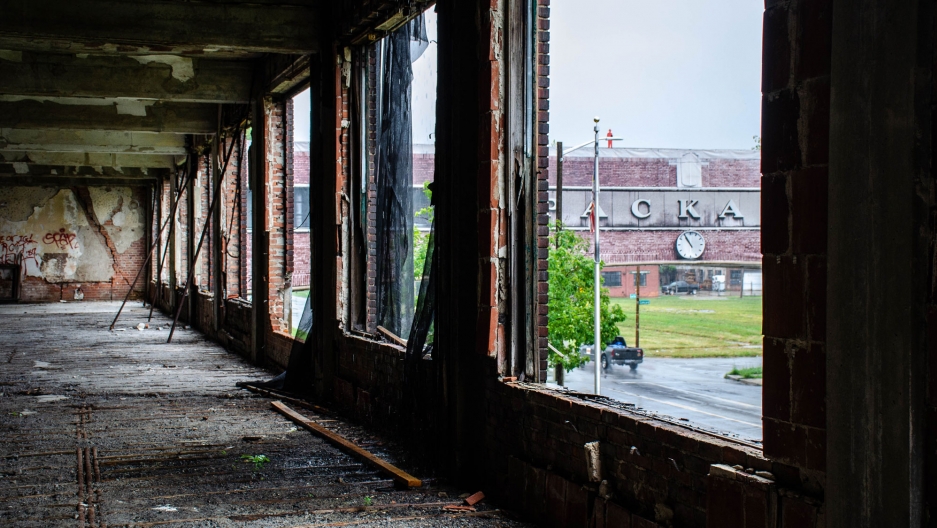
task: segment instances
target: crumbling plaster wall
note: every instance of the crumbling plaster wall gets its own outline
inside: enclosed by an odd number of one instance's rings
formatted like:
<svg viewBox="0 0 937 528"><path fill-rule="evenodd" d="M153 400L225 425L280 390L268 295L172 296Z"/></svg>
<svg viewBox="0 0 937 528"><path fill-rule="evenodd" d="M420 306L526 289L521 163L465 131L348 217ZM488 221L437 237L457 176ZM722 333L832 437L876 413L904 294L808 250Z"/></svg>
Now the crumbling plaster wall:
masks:
<svg viewBox="0 0 937 528"><path fill-rule="evenodd" d="M74 291L64 294L63 289L95 290L95 284L106 284L106 297L110 297L118 287L124 294L142 262L135 248L143 248L145 234L142 190L129 187L2 187L0 191L0 261L5 263L22 262L25 285L20 300L36 302L74 299ZM98 294L92 292L92 298L100 298Z"/></svg>

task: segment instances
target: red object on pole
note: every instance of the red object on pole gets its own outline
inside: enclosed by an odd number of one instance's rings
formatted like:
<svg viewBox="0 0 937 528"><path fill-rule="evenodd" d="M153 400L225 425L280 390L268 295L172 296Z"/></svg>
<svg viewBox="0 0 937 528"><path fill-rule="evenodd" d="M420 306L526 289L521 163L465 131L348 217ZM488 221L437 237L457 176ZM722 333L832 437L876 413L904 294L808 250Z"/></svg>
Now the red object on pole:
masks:
<svg viewBox="0 0 937 528"><path fill-rule="evenodd" d="M613 137L613 134L611 129L609 129L607 134L606 137L609 138L607 142L607 148L612 148L613 142L611 138Z"/></svg>

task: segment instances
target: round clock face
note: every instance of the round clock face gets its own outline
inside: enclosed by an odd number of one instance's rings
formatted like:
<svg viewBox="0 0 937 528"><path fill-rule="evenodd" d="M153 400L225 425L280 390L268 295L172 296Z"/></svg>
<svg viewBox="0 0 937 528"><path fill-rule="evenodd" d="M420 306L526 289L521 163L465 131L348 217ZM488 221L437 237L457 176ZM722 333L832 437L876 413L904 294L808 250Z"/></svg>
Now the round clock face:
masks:
<svg viewBox="0 0 937 528"><path fill-rule="evenodd" d="M676 241L676 250L679 256L685 259L696 259L701 256L705 248L705 241L702 235L695 231L687 231L680 234Z"/></svg>

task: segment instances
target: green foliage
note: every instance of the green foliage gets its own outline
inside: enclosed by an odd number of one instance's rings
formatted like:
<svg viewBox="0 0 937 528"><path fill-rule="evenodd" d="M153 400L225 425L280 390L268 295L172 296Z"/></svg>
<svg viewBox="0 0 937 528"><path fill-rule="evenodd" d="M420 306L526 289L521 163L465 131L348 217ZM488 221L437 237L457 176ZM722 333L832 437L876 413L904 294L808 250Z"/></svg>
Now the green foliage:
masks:
<svg viewBox="0 0 937 528"><path fill-rule="evenodd" d="M414 270L415 280L421 280L423 273L428 247L429 233L421 231L414 225L413 241L414 255ZM423 217L432 224L434 217L434 206L430 205L417 211L414 216L417 218ZM424 195L431 200L432 196L432 192L429 186L429 182L424 182L423 187Z"/></svg>
<svg viewBox="0 0 937 528"><path fill-rule="evenodd" d="M555 226L551 224L550 248L548 260L549 280L549 296L548 300L549 316L548 326L550 343L561 352L562 356L550 350L548 360L550 367L561 363L568 372L585 362L579 355L579 345L593 343L594 331L594 262L588 253L588 243L574 232L566 230L556 231ZM619 334L618 325L626 320L626 316L620 306L611 304L608 289L602 288L600 297L601 349Z"/></svg>
<svg viewBox="0 0 937 528"><path fill-rule="evenodd" d="M371 506L373 503L373 497L369 496L365 496L364 499L364 505L367 506Z"/></svg>
<svg viewBox="0 0 937 528"><path fill-rule="evenodd" d="M266 463L270 462L270 460L267 456L262 454L258 455L254 455L242 454L241 459L253 464L255 470L261 470Z"/></svg>

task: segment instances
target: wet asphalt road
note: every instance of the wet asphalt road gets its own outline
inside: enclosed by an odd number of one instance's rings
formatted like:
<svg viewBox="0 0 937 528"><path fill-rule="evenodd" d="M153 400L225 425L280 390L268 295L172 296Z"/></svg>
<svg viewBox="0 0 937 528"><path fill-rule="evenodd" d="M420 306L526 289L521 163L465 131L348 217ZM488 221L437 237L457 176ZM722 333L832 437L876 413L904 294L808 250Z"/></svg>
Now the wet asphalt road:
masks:
<svg viewBox="0 0 937 528"><path fill-rule="evenodd" d="M700 358L692 359L648 358L633 372L626 366L612 366L601 375L601 393L605 396L634 405L647 411L679 419L685 418L688 423L707 430L735 435L743 439L760 441L762 437L761 412L762 388L726 379L722 377L735 366L741 368L762 365L762 357L744 358ZM591 362L566 374L564 386L579 392L594 393L594 363ZM547 382L553 382L552 368Z"/></svg>
<svg viewBox="0 0 937 528"><path fill-rule="evenodd" d="M631 403L644 410L678 419L685 418L689 424L715 432L733 434L743 439L760 441L762 437L761 414L761 387L747 385L722 377L734 367L742 368L763 365L760 357L741 358L702 358L690 359L648 358L633 372L626 366L611 366L601 377L601 391L603 395L627 403ZM565 386L579 392L592 393L594 386L594 370L592 362L565 375ZM292 296L293 328L298 325L306 301L304 297ZM554 382L552 368L549 373L548 382Z"/></svg>

